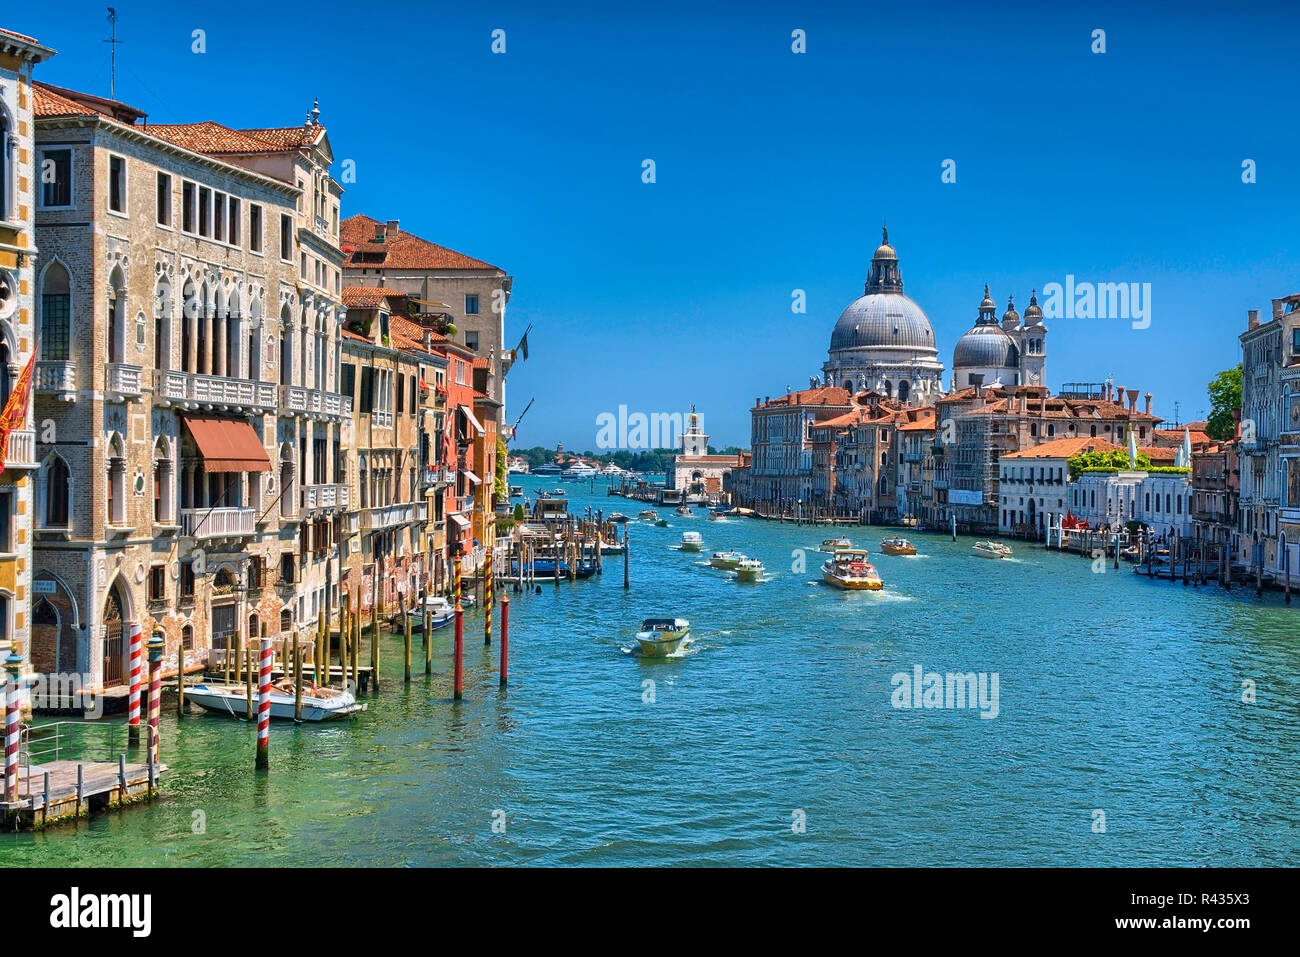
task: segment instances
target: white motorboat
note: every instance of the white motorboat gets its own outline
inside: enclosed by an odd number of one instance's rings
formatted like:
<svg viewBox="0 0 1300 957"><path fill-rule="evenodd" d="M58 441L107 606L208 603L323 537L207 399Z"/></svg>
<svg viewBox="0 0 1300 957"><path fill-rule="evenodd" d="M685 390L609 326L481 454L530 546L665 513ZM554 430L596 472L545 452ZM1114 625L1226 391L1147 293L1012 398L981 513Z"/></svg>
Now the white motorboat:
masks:
<svg viewBox="0 0 1300 957"><path fill-rule="evenodd" d="M736 577L738 582L748 582L752 583L761 581L765 570L763 563L759 560L750 558L743 558L736 567Z"/></svg>
<svg viewBox="0 0 1300 957"><path fill-rule="evenodd" d="M972 548L972 553L980 557L994 559L1006 559L1012 557L1012 551L1010 547L1000 542L986 541L975 542Z"/></svg>
<svg viewBox="0 0 1300 957"><path fill-rule="evenodd" d="M875 568L868 560L868 552L864 549L840 549L823 563L822 570L824 582L838 588L848 590L879 590L883 588L883 582Z"/></svg>
<svg viewBox="0 0 1300 957"><path fill-rule="evenodd" d="M735 570L746 557L743 553L735 550L726 550L722 551L714 552L710 558L709 563L712 567L727 570Z"/></svg>
<svg viewBox="0 0 1300 957"><path fill-rule="evenodd" d="M358 703L352 691L313 685L304 681L302 703L302 720L315 722L338 719L354 715L366 710L366 703ZM186 688L186 698L208 711L243 718L247 716L247 692L245 686L205 683ZM272 718L290 720L295 719L295 697L293 680L286 678L272 684L270 698L270 713ZM256 712L258 693L255 687L253 705Z"/></svg>
<svg viewBox="0 0 1300 957"><path fill-rule="evenodd" d="M690 516L694 514L688 505L680 505L675 510L675 514L682 516Z"/></svg>
<svg viewBox="0 0 1300 957"><path fill-rule="evenodd" d="M579 462L566 469L561 473L564 478L569 479L573 478L582 479L591 477L599 474L597 469L588 464Z"/></svg>
<svg viewBox="0 0 1300 957"><path fill-rule="evenodd" d="M681 550L689 552L698 552L702 551L702 537L699 532L687 531L682 534L681 545Z"/></svg>
<svg viewBox="0 0 1300 957"><path fill-rule="evenodd" d="M625 550L625 546L622 542L614 541L614 542L602 540L600 544L600 553L603 555L610 554L617 555L622 554Z"/></svg>
<svg viewBox="0 0 1300 957"><path fill-rule="evenodd" d="M448 624L454 619L455 613L454 604L442 596L429 596L424 603L430 614L431 630L436 630ZM407 613L411 620L413 632L422 633L424 626L424 610L418 606ZM394 625L400 624L400 618L394 615ZM463 599L462 608L466 605Z"/></svg>
<svg viewBox="0 0 1300 957"><path fill-rule="evenodd" d="M831 538L824 540L819 547L819 551L833 553L842 549L849 549L853 548L853 543L845 537L841 536L836 538Z"/></svg>
<svg viewBox="0 0 1300 957"><path fill-rule="evenodd" d="M644 509L639 512L637 517L643 520L654 521L659 518L658 512L652 509Z"/></svg>
<svg viewBox="0 0 1300 957"><path fill-rule="evenodd" d="M688 620L677 618L652 618L643 621L636 637L644 656L653 657L662 657L675 653L689 635L690 626Z"/></svg>

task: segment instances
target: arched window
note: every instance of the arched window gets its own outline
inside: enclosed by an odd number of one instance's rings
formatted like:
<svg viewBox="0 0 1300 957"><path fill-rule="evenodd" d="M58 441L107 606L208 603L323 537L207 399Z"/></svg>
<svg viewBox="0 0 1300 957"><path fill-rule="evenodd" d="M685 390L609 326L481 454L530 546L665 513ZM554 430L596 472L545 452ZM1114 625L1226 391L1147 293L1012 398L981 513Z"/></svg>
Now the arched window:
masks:
<svg viewBox="0 0 1300 957"><path fill-rule="evenodd" d="M165 371L171 368L171 289L165 281L160 281L155 288L154 313L154 347L155 369Z"/></svg>
<svg viewBox="0 0 1300 957"><path fill-rule="evenodd" d="M107 303L108 335L108 362L116 364L125 363L127 338L126 329L126 300L125 281L120 268L115 268L110 277L109 284L110 288Z"/></svg>
<svg viewBox="0 0 1300 957"><path fill-rule="evenodd" d="M899 382L898 391L898 400L905 402L909 399L910 393L910 383L905 380Z"/></svg>
<svg viewBox="0 0 1300 957"><path fill-rule="evenodd" d="M10 369L12 357L7 343L0 340L0 407L7 403L13 386L13 376Z"/></svg>
<svg viewBox="0 0 1300 957"><path fill-rule="evenodd" d="M175 524L175 496L176 486L173 467L166 440L160 437L154 448L153 477L154 521L160 524Z"/></svg>
<svg viewBox="0 0 1300 957"><path fill-rule="evenodd" d="M181 645L186 651L193 650L194 645L193 640L193 627L188 624L182 627L181 640Z"/></svg>
<svg viewBox="0 0 1300 957"><path fill-rule="evenodd" d="M287 632L292 630L293 622L293 616L292 612L288 607L282 610L280 618L280 632Z"/></svg>
<svg viewBox="0 0 1300 957"><path fill-rule="evenodd" d="M44 485L45 493L45 526L55 528L64 528L68 527L69 517L70 476L66 462L56 454L48 460L45 467Z"/></svg>
<svg viewBox="0 0 1300 957"><path fill-rule="evenodd" d="M40 359L52 361L68 361L70 357L70 278L66 269L59 262L52 262L43 274L40 301Z"/></svg>

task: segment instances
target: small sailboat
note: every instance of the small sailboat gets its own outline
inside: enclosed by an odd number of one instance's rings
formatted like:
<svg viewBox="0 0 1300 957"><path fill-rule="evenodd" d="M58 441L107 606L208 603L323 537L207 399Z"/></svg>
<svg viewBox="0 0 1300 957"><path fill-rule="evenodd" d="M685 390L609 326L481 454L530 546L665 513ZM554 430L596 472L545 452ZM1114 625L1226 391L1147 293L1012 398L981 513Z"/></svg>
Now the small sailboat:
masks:
<svg viewBox="0 0 1300 957"><path fill-rule="evenodd" d="M738 582L744 582L753 583L760 582L765 571L765 567L760 560L751 558L743 558L736 567L736 577Z"/></svg>
<svg viewBox="0 0 1300 957"><path fill-rule="evenodd" d="M829 538L823 541L819 547L819 551L833 553L842 549L849 549L853 548L853 543L844 536L834 538Z"/></svg>
<svg viewBox="0 0 1300 957"><path fill-rule="evenodd" d="M358 703L352 691L316 685L303 681L302 720L316 722L344 718L366 710L366 703ZM247 716L246 688L241 685L210 683L204 683L186 688L186 698L208 711L242 718ZM295 692L293 680L286 678L272 684L270 698L270 717L277 719L295 720ZM253 703L256 709L256 695Z"/></svg>
<svg viewBox="0 0 1300 957"><path fill-rule="evenodd" d="M662 657L675 653L689 635L690 625L687 620L679 618L651 618L643 621L636 637L644 656L653 657Z"/></svg>
<svg viewBox="0 0 1300 957"><path fill-rule="evenodd" d="M880 543L881 551L889 555L909 556L918 554L915 546L906 539L899 537L883 539Z"/></svg>
<svg viewBox="0 0 1300 957"><path fill-rule="evenodd" d="M746 557L743 553L735 550L726 550L722 551L714 552L710 558L709 563L712 567L727 570L735 570Z"/></svg>
<svg viewBox="0 0 1300 957"><path fill-rule="evenodd" d="M972 553L980 557L994 559L1006 559L1012 557L1012 551L1010 547L1000 542L986 541L975 542L972 548Z"/></svg>
<svg viewBox="0 0 1300 957"><path fill-rule="evenodd" d="M823 578L825 582L835 587L847 590L879 590L883 588L883 582L875 568L868 560L868 552L864 549L840 549L824 562L822 568Z"/></svg>
<svg viewBox="0 0 1300 957"><path fill-rule="evenodd" d="M702 537L699 532L687 531L682 534L681 545L681 550L688 552L698 552L702 551Z"/></svg>

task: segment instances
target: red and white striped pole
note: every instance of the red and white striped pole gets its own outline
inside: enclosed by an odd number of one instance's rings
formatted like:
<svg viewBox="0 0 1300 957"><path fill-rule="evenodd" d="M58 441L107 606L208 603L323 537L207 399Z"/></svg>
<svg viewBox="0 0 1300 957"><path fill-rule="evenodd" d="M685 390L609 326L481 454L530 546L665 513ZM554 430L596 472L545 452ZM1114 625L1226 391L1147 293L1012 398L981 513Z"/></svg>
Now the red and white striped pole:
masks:
<svg viewBox="0 0 1300 957"><path fill-rule="evenodd" d="M20 682L22 659L17 653L11 652L6 661L8 676L5 698L5 757L4 800L8 802L16 802L18 798L19 747L20 743Z"/></svg>
<svg viewBox="0 0 1300 957"><path fill-rule="evenodd" d="M139 746L141 718L140 696L141 690L143 641L141 626L137 623L131 623L129 634L129 686L128 709L128 742L131 747Z"/></svg>
<svg viewBox="0 0 1300 957"><path fill-rule="evenodd" d="M273 653L271 640L266 634L264 625L260 645L260 661L256 761L256 768L263 770L269 769L269 736L271 680Z"/></svg>
<svg viewBox="0 0 1300 957"><path fill-rule="evenodd" d="M159 763L159 720L161 700L161 664L166 641L161 630L155 630L148 644L148 651L150 675L148 726L148 754L151 767L157 770Z"/></svg>

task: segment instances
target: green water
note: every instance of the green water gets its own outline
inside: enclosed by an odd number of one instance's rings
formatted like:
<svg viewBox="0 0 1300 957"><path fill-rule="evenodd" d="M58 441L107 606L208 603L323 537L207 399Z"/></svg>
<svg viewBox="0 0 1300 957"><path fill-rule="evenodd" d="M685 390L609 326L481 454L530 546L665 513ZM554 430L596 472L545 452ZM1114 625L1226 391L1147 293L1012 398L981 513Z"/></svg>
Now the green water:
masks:
<svg viewBox="0 0 1300 957"><path fill-rule="evenodd" d="M382 690L359 720L342 725L272 725L270 773L254 773L253 728L229 718L164 716L162 799L42 833L0 836L0 865L221 866L509 864L1294 865L1300 859L1295 767L1300 735L1300 605L1138 579L1127 569L1094 574L1088 561L1018 544L1013 562L972 557L969 541L918 534L916 559L879 555L880 529L849 528L849 537L869 547L887 586L881 593L842 593L816 583L820 556L809 550L799 572L797 549L814 549L828 531L740 519L712 522L666 512L671 528L633 522L632 589L622 589L621 558L610 558L604 578L512 598L511 682L507 693L497 687L497 646L483 650L481 615L466 618L466 699L451 702L451 629L435 632L435 675L425 679L416 636L416 679L402 687L400 636L384 638ZM895 709L892 675L923 670L998 673L999 714L984 720L977 709ZM695 642L681 658L654 662L631 652L641 617L681 615L692 621ZM766 562L770 579L742 586L703 564L709 550L735 547ZM636 514L640 504L587 493L555 477L524 482L528 489L569 486L575 510L587 504ZM702 532L707 552L693 557L674 548L685 528ZM1242 680L1256 682L1257 702L1242 703ZM1097 810L1105 813L1105 833L1093 830Z"/></svg>

